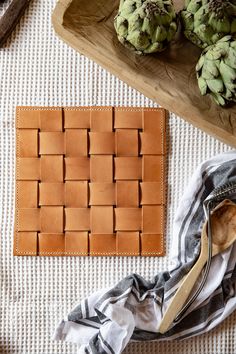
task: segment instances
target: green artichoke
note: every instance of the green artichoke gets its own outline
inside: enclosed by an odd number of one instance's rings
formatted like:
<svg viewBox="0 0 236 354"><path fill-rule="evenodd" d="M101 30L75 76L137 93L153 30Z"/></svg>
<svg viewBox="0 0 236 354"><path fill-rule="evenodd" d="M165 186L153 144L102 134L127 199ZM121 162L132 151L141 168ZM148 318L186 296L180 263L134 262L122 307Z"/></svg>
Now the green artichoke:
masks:
<svg viewBox="0 0 236 354"><path fill-rule="evenodd" d="M199 47L204 48L215 43L226 35L236 35L236 0L185 0L185 9L181 13L181 18L185 36L192 42Z"/></svg>
<svg viewBox="0 0 236 354"><path fill-rule="evenodd" d="M177 30L176 14L171 0L121 0L118 13L114 20L114 24L119 41L124 45L138 54L145 54L162 51L166 48L168 44L173 38Z"/></svg>
<svg viewBox="0 0 236 354"><path fill-rule="evenodd" d="M208 93L213 97L216 103L223 106L230 101L236 102L236 41L230 36L225 36L215 44L206 48L202 53L196 67L199 88L202 95L206 95Z"/></svg>

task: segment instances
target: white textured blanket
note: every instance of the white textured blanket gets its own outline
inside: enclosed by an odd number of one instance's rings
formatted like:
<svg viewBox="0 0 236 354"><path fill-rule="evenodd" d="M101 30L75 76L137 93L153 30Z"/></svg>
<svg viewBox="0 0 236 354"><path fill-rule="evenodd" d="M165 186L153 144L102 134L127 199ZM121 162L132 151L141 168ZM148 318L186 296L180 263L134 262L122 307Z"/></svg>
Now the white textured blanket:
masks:
<svg viewBox="0 0 236 354"><path fill-rule="evenodd" d="M10 354L76 354L78 350L77 345L52 341L52 335L56 326L78 302L92 293L105 287L110 287L127 275L135 272L149 280L158 272L169 268L173 216L181 196L190 176L200 162L218 153L228 150L229 147L208 136L172 114L169 123L170 138L168 144L169 157L168 162L168 214L166 239L167 257L161 258L83 258L36 258L30 257L20 258L12 256L12 248L14 213L14 201L15 109L16 105L108 105L153 106L152 102L114 77L86 58L79 55L55 36L51 24L51 13L57 0L32 0L24 16L4 48L0 50L0 69L1 73L0 88L0 236L1 240L0 267L1 284L0 289L0 314L1 318L0 329L0 352ZM236 314L229 317L223 324L207 334L187 340L182 341L135 343L130 344L125 351L126 354L150 354L158 353L181 354L205 353L216 354L234 354L236 350Z"/></svg>

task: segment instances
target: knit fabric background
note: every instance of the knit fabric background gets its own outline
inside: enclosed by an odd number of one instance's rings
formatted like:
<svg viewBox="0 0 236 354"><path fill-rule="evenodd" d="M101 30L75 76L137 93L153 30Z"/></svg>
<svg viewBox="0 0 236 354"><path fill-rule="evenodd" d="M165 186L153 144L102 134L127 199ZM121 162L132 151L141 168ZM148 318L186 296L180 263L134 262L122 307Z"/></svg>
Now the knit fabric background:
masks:
<svg viewBox="0 0 236 354"><path fill-rule="evenodd" d="M171 240L173 216L181 196L190 176L200 162L218 153L228 150L230 148L214 139L172 114L170 116L168 128L168 191L166 245L167 256L162 258L128 257L73 257L12 257L14 215L15 141L15 105L69 106L86 105L156 106L153 102L125 84L90 60L80 55L56 37L51 24L51 15L56 0L32 0L20 23L4 47L0 51L0 232L1 238L0 273L1 277L0 296L0 353L43 354L76 354L78 348L74 345L52 341L51 337L57 324L80 300L96 290L113 285L127 275L134 272L150 279L159 271L169 268L168 254ZM184 341L130 343L125 351L126 354L149 354L153 353L186 354L202 353L215 354L234 354L236 350L236 314L234 314L210 333ZM0 4L0 16L7 5Z"/></svg>

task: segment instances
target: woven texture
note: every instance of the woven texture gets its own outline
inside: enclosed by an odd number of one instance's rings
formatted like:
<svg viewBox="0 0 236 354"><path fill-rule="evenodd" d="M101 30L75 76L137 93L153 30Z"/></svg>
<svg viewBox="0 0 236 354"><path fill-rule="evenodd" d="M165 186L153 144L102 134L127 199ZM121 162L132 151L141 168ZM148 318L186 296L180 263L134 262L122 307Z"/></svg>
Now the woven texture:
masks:
<svg viewBox="0 0 236 354"><path fill-rule="evenodd" d="M77 257L56 258L52 257L13 257L14 198L15 160L15 109L16 105L69 106L94 105L155 106L152 102L114 77L86 58L78 54L55 37L50 21L52 9L56 5L54 0L33 0L17 28L4 48L0 50L0 65L1 69L0 92L0 186L1 281L0 292L1 303L0 353L39 354L76 354L77 346L50 340L56 325L81 299L102 287L112 286L126 275L136 272L150 280L158 271L167 269L169 264L168 255L171 240L173 216L181 196L190 176L201 161L230 148L193 127L172 114L169 121L168 162L168 208L166 237L167 257L162 258L110 257L89 258ZM234 314L210 333L186 341L163 343L131 343L124 352L127 354L159 353L182 354L204 353L217 354L232 354L236 352L236 315Z"/></svg>
<svg viewBox="0 0 236 354"><path fill-rule="evenodd" d="M114 255L133 256L155 256L163 254L164 201L165 129L166 111L160 108L151 108L75 107L63 108L17 107L16 122L16 201L14 251L14 255L64 256L74 255L110 256Z"/></svg>

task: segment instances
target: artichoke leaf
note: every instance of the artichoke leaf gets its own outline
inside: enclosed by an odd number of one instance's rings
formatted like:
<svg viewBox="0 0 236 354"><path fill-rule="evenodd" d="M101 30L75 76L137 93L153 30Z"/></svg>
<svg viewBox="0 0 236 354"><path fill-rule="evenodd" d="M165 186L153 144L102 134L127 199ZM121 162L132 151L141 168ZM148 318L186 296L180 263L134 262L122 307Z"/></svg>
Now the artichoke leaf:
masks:
<svg viewBox="0 0 236 354"><path fill-rule="evenodd" d="M219 74L219 71L217 67L217 61L208 60L206 59L204 64L205 68L212 76L212 77L217 78Z"/></svg>
<svg viewBox="0 0 236 354"><path fill-rule="evenodd" d="M204 24L201 24L195 31L195 32L202 41L204 43L212 44L211 40L214 34L214 33L211 27Z"/></svg>
<svg viewBox="0 0 236 354"><path fill-rule="evenodd" d="M225 42L229 41L232 37L231 35L227 35L223 37L218 41L221 42Z"/></svg>
<svg viewBox="0 0 236 354"><path fill-rule="evenodd" d="M214 47L211 48L207 51L205 55L206 57L206 59L212 60L216 60L221 58L222 52L221 50Z"/></svg>
<svg viewBox="0 0 236 354"><path fill-rule="evenodd" d="M215 79L206 80L208 88L209 88L211 92L216 93L220 93L224 92L224 86L223 81L219 78Z"/></svg>
<svg viewBox="0 0 236 354"><path fill-rule="evenodd" d="M205 59L203 55L201 55L197 63L196 67L196 71L200 71L202 68L205 61Z"/></svg>
<svg viewBox="0 0 236 354"><path fill-rule="evenodd" d="M236 33L236 19L234 19L231 24L231 32L232 34Z"/></svg>
<svg viewBox="0 0 236 354"><path fill-rule="evenodd" d="M233 92L231 91L227 88L225 93L225 97L227 100L231 100L233 97Z"/></svg>
<svg viewBox="0 0 236 354"><path fill-rule="evenodd" d="M153 29L154 25L153 27L152 20L151 22L148 18L144 18L142 27L142 31L147 33L149 36L152 35Z"/></svg>
<svg viewBox="0 0 236 354"><path fill-rule="evenodd" d="M125 20L128 22L128 29L129 33L137 30L141 31L140 30L140 29L142 26L143 21L141 19L139 15L135 13L130 16L129 21Z"/></svg>
<svg viewBox="0 0 236 354"><path fill-rule="evenodd" d="M224 97L218 94L214 94L212 93L211 95L216 103L219 105L224 106L226 103L225 99L223 98Z"/></svg>
<svg viewBox="0 0 236 354"><path fill-rule="evenodd" d="M197 1L193 0L195 1L190 1L188 5L187 6L187 11L193 14L194 14L199 10L201 6L201 2L199 1Z"/></svg>
<svg viewBox="0 0 236 354"><path fill-rule="evenodd" d="M164 41L167 37L167 33L164 27L162 26L158 26L156 29L156 30L153 37L153 41L156 42L160 42Z"/></svg>
<svg viewBox="0 0 236 354"><path fill-rule="evenodd" d="M171 40L176 32L177 30L177 24L174 22L172 22L169 27L169 29L167 33L167 40L170 41L171 41Z"/></svg>
<svg viewBox="0 0 236 354"><path fill-rule="evenodd" d="M234 50L231 46L228 51L228 54L226 58L225 56L224 62L225 60L225 64L226 64L231 67L231 68L236 69L236 50Z"/></svg>
<svg viewBox="0 0 236 354"><path fill-rule="evenodd" d="M193 31L194 29L193 15L189 12L185 11L183 11L182 10L181 15L182 22L186 31L187 30Z"/></svg>
<svg viewBox="0 0 236 354"><path fill-rule="evenodd" d="M223 60L221 60L219 68L222 79L225 83L234 83L236 80L236 70L227 65Z"/></svg>
<svg viewBox="0 0 236 354"><path fill-rule="evenodd" d="M198 80L198 84L201 95L206 95L208 86L207 87L207 83L205 79L201 77L199 77Z"/></svg>
<svg viewBox="0 0 236 354"><path fill-rule="evenodd" d="M149 41L147 35L143 32L139 31L135 31L129 34L128 34L127 38L126 38L128 42L132 44L137 50L141 50L144 48L148 47L149 43Z"/></svg>
<svg viewBox="0 0 236 354"><path fill-rule="evenodd" d="M227 89L231 91L235 96L236 92L236 84L227 82L224 82L224 84L226 88Z"/></svg>

